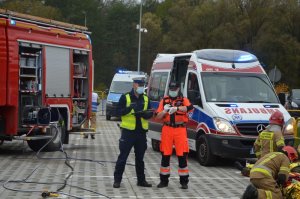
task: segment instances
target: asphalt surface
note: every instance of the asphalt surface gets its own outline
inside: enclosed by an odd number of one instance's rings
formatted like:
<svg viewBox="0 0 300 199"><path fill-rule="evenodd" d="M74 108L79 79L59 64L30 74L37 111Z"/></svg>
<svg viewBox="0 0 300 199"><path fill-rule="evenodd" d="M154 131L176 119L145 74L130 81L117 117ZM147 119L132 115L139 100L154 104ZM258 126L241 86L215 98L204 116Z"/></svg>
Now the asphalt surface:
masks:
<svg viewBox="0 0 300 199"><path fill-rule="evenodd" d="M155 187L159 183L160 153L153 151L149 139L148 148L144 158L146 167L145 173L148 182L153 184L153 188L144 188L136 186L136 177L134 163L134 151L129 156L120 189L116 189L112 188L114 167L119 153L118 144L118 140L120 136L120 131L117 125L118 120L106 121L104 116L99 113L97 120L97 132L95 141L90 138L84 139L82 135L70 135L70 144L64 145L64 149L69 158L70 164L74 170L71 174L71 168L65 164L65 154L61 152L54 152L42 153L37 156L35 152L31 151L27 145L21 141L5 142L0 147L0 198L11 199L16 198L20 199L37 198L41 198L42 191L50 191L54 192L63 187L57 198L163 198L206 199L225 198L236 199L240 198L250 180L239 173L233 166L233 161L221 159L217 167L204 167L199 164L193 154L189 155L188 164L190 172L190 179L189 188L185 190L180 189L179 179L177 172L177 158L173 155L171 159L171 174L169 186L166 188L159 189ZM63 188L65 180L69 176L65 186Z"/></svg>

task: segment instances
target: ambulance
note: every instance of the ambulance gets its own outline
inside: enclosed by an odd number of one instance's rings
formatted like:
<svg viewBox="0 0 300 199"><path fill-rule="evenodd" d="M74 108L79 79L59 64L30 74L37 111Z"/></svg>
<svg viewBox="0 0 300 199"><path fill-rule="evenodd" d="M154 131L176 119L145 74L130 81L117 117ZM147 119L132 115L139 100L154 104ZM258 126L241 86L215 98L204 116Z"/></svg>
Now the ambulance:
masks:
<svg viewBox="0 0 300 199"><path fill-rule="evenodd" d="M285 122L284 131L285 141L291 145L293 141L293 119L279 101L271 82L256 56L244 51L224 49L204 49L200 50L196 50L191 53L169 54L158 54L153 64L149 81L148 90L148 95L151 102L152 108L156 109L161 99L168 94L168 86L171 81L176 81L181 87L181 91L183 96L187 97L194 106L194 110L189 115L189 121L187 124L188 139L190 150L195 151L200 164L205 166L214 165L218 157L229 158L250 158L255 157L253 150L253 144L259 133L268 125L268 121L271 114L276 111L281 111L284 115ZM150 120L149 135L154 150L159 151L161 129L164 122L154 119Z"/></svg>
<svg viewBox="0 0 300 199"><path fill-rule="evenodd" d="M122 94L126 93L131 91L133 82L133 78L140 77L142 77L147 78L147 74L143 72L122 70L118 70L116 74L114 76L111 83L107 98L106 105L106 120L110 120L112 116L114 116L112 117L118 116L117 111L119 100Z"/></svg>

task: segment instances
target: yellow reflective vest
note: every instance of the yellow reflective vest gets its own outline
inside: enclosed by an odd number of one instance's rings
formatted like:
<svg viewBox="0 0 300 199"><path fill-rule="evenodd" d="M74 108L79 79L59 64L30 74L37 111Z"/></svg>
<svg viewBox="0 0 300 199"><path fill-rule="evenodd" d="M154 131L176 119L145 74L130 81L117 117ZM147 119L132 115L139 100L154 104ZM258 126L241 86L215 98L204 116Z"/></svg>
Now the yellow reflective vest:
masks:
<svg viewBox="0 0 300 199"><path fill-rule="evenodd" d="M126 129L131 130L135 130L136 126L136 117L134 114L134 109L132 109L129 113L123 116L121 116L121 120L122 120L120 127ZM144 130L148 130L149 125L147 120L141 117L141 123L142 127ZM147 110L149 101L147 96L145 95L143 95L144 99L144 107L143 109L144 111ZM126 99L126 107L129 107L131 103L130 95L129 93L125 95Z"/></svg>
<svg viewBox="0 0 300 199"><path fill-rule="evenodd" d="M262 131L257 138L254 144L254 148L256 156L259 159L265 155L271 152L276 152L278 151L278 147L282 147L285 146L284 139L281 133L281 132L266 131Z"/></svg>

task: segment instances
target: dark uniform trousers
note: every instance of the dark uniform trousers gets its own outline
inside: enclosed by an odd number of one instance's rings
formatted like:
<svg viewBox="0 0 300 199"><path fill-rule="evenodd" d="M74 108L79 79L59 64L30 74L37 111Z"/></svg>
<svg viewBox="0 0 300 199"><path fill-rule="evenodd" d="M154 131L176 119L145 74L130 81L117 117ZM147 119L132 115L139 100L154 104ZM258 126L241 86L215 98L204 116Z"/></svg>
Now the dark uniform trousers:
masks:
<svg viewBox="0 0 300 199"><path fill-rule="evenodd" d="M146 132L140 132L133 130L133 131L125 129L122 129L122 132L121 137L119 141L119 147L120 153L117 160L114 175L114 181L117 182L121 182L127 159L132 148L133 147L134 147L135 157L135 166L138 182L144 182L145 180L144 168L145 168L144 162L143 160L145 152L147 148L147 145Z"/></svg>
<svg viewBox="0 0 300 199"><path fill-rule="evenodd" d="M178 162L179 168L186 168L187 166L187 157L188 153L184 153L183 156L177 156L178 158ZM162 167L169 167L170 165L170 157L172 156L166 155L162 155L161 164ZM186 176L180 176L180 184L188 184L189 180L189 175L184 175ZM170 174L165 175L161 174L160 175L160 180L165 183L168 183L169 181Z"/></svg>

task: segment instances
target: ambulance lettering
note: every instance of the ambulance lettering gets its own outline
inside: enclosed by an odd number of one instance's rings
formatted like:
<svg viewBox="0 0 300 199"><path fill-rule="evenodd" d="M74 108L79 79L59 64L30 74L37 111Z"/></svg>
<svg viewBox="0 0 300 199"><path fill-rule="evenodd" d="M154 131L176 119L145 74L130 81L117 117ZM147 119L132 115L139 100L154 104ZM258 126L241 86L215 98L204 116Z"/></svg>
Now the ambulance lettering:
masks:
<svg viewBox="0 0 300 199"><path fill-rule="evenodd" d="M271 109L259 108L225 108L224 110L226 114L271 114L276 111L279 111L279 109L275 109L269 108Z"/></svg>

